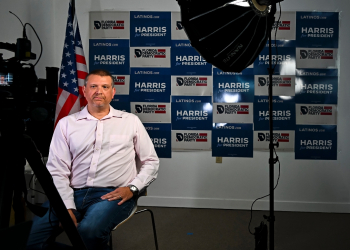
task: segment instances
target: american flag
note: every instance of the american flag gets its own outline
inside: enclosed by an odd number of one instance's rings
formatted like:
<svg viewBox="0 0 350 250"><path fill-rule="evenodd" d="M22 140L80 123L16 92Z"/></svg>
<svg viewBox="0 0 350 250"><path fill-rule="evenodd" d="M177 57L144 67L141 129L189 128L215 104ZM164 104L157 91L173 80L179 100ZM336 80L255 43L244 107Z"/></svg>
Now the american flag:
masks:
<svg viewBox="0 0 350 250"><path fill-rule="evenodd" d="M84 80L87 74L87 68L81 40L77 18L75 12L74 0L70 0L66 30L66 36L63 51L61 67L59 79L58 93L56 106L55 123L55 127L60 119L68 115L79 111L87 104L83 94L82 89L84 85Z"/></svg>

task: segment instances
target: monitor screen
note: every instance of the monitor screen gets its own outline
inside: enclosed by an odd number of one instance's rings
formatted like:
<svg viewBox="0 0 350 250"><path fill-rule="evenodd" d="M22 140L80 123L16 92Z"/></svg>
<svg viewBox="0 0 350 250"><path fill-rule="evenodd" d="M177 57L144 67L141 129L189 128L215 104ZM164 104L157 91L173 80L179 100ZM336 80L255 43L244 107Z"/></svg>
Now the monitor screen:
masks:
<svg viewBox="0 0 350 250"><path fill-rule="evenodd" d="M10 86L13 82L13 75L12 73L8 73L6 74L0 73L0 86Z"/></svg>

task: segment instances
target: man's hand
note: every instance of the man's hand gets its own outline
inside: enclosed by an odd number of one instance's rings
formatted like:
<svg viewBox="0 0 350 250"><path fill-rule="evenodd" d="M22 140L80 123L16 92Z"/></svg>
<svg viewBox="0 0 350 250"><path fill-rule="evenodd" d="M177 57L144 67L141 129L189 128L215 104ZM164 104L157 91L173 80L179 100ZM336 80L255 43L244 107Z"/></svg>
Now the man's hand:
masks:
<svg viewBox="0 0 350 250"><path fill-rule="evenodd" d="M78 224L75 216L72 209L68 209L69 215L70 213L71 218L73 221L76 227L78 226Z"/></svg>
<svg viewBox="0 0 350 250"><path fill-rule="evenodd" d="M101 199L106 200L104 199L108 199L108 201L111 201L121 199L121 201L117 204L120 205L122 204L133 197L133 193L131 191L129 187L119 187L113 191L102 196Z"/></svg>
<svg viewBox="0 0 350 250"><path fill-rule="evenodd" d="M75 225L77 228L78 224L76 218L73 212L73 209L67 209L69 214ZM59 226L59 227L63 228L62 224L61 223L60 221Z"/></svg>

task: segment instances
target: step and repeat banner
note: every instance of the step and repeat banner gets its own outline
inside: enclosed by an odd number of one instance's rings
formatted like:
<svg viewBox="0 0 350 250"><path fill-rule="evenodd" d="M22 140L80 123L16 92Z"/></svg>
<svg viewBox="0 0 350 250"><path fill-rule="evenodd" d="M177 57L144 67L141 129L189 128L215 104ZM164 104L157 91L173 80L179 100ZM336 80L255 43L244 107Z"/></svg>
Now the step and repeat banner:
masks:
<svg viewBox="0 0 350 250"><path fill-rule="evenodd" d="M89 69L105 69L111 72L115 81L116 94L111 104L114 108L135 114L141 119L153 142L159 158L171 158L171 152L175 150L212 150L212 156L231 157L253 157L254 150L268 151L270 139L279 143L278 151L295 152L295 159L337 160L338 51L339 37L339 12L282 12L280 20L275 22L272 32L273 55L271 59L276 69L271 80L268 74L269 61L268 44L262 51L253 64L240 73L224 72L206 62L191 45L182 26L180 12L166 12L133 11L129 12L90 12ZM273 85L273 105L274 132L271 136L269 132L268 89L269 84Z"/></svg>

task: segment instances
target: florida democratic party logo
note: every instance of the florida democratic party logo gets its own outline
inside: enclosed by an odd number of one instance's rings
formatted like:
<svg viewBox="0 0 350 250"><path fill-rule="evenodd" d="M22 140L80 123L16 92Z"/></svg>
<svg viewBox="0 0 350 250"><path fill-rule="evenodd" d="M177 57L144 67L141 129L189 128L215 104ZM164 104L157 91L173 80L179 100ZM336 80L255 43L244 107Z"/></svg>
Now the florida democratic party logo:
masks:
<svg viewBox="0 0 350 250"><path fill-rule="evenodd" d="M166 49L135 49L134 52L135 53L134 57L137 58L166 58Z"/></svg>
<svg viewBox="0 0 350 250"><path fill-rule="evenodd" d="M300 59L313 59L311 60L319 59L321 60L334 59L334 50L326 50L315 49L311 50L300 50Z"/></svg>
<svg viewBox="0 0 350 250"><path fill-rule="evenodd" d="M316 116L323 115L330 115L330 117L333 113L333 111L332 106L300 106L300 115L318 115Z"/></svg>
<svg viewBox="0 0 350 250"><path fill-rule="evenodd" d="M207 133L176 133L176 141L179 142L206 142L208 141L208 137Z"/></svg>
<svg viewBox="0 0 350 250"><path fill-rule="evenodd" d="M289 142L290 136L290 134L288 133L273 133L273 141L276 142L276 141L281 142ZM269 142L270 140L270 133L258 133L258 141L264 142L263 141Z"/></svg>
<svg viewBox="0 0 350 250"><path fill-rule="evenodd" d="M95 20L94 23L94 29L100 29L105 30L110 29L117 30L124 29L124 20Z"/></svg>
<svg viewBox="0 0 350 250"><path fill-rule="evenodd" d="M217 114L249 114L249 105L217 105Z"/></svg>
<svg viewBox="0 0 350 250"><path fill-rule="evenodd" d="M148 104L140 105L136 104L135 107L135 113L152 114L166 114L166 105Z"/></svg>
<svg viewBox="0 0 350 250"><path fill-rule="evenodd" d="M181 86L196 87L200 87L207 86L208 82L208 78L206 77L198 77L193 76L189 77L177 77L176 80L176 86Z"/></svg>
<svg viewBox="0 0 350 250"><path fill-rule="evenodd" d="M272 86L275 87L291 87L292 85L292 78L290 77L282 77L276 76L278 77L273 77ZM262 87L267 86L270 84L269 77L259 77L258 80L258 86Z"/></svg>

